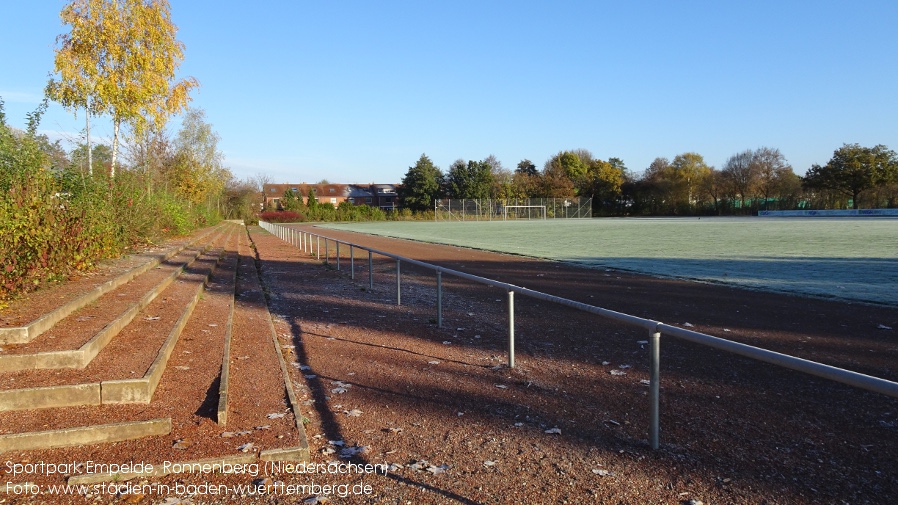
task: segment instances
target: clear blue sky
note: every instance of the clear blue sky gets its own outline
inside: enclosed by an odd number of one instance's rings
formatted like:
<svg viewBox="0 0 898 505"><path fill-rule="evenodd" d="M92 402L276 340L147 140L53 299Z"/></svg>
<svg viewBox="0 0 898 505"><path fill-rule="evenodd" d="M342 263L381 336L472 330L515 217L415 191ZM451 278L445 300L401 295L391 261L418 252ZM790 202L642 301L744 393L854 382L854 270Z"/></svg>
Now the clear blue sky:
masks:
<svg viewBox="0 0 898 505"><path fill-rule="evenodd" d="M843 143L884 144L898 151L898 1L879 1L503 1L277 1L259 2L171 0L172 14L187 52L180 71L201 81L191 106L201 107L220 136L226 163L239 178L267 173L274 182L397 182L424 152L444 171L457 158L480 160L493 153L509 169L526 157L539 167L561 149L586 148L599 158L620 157L633 172L641 173L652 160L694 150L719 169L732 153L763 146L779 148L800 175L813 163L824 164ZM63 0L0 0L0 95L5 99L8 123L22 128L26 112L36 108L52 66L55 37L63 31L58 16ZM40 129L54 138L76 138L84 122L54 104ZM110 124L95 119L96 133L111 139Z"/></svg>

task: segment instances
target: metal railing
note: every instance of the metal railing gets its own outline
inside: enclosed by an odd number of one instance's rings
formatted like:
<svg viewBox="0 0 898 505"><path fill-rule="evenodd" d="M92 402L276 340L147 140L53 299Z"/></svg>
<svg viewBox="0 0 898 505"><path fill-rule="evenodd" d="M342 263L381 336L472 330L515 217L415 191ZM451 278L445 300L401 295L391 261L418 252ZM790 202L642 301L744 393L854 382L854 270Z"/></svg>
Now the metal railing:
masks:
<svg viewBox="0 0 898 505"><path fill-rule="evenodd" d="M354 248L368 252L369 289L373 289L373 255L376 254L396 260L396 303L401 306L401 262L435 271L437 282L437 326L442 329L442 273L506 290L508 311L508 367L514 368L514 293L532 298L558 304L608 318L621 323L642 328L649 333L649 389L650 413L649 439L652 450L660 447L660 338L662 334L793 370L828 379L870 391L898 398L898 383L852 371L741 343L588 304L475 275L446 268L317 234L260 221L261 227L298 248L321 259L321 243L323 238L325 263L330 264L329 243L334 242L336 250L336 269L340 270L339 245L349 246L351 267L351 278L355 279Z"/></svg>

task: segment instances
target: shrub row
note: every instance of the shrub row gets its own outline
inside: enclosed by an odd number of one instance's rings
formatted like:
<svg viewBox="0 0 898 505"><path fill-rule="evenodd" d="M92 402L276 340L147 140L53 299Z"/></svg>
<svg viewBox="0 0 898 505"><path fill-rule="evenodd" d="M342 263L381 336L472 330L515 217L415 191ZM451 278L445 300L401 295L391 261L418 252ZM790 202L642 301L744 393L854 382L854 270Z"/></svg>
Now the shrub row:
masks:
<svg viewBox="0 0 898 505"><path fill-rule="evenodd" d="M63 279L76 272L89 270L100 260L119 256L135 248L150 244L169 236L185 234L198 227L214 223L215 219L202 209L192 209L168 193L158 192L151 196L140 188L140 178L127 171L121 172L112 185L101 177L70 186L64 179L44 169L20 171L6 178L0 201L0 255L4 260L0 275L0 303L37 288L45 283Z"/></svg>
<svg viewBox="0 0 898 505"><path fill-rule="evenodd" d="M33 290L46 283L63 279L77 272L89 270L100 260L118 256L132 249L172 235L185 234L197 227L212 224L217 220L217 208L194 206L163 190L152 191L149 178L144 173L122 170L113 181L101 173L87 176L69 167L56 167L47 152L48 139L35 133L40 110L30 122L28 131L22 132L6 126L0 100L0 259L0 309L11 298Z"/></svg>

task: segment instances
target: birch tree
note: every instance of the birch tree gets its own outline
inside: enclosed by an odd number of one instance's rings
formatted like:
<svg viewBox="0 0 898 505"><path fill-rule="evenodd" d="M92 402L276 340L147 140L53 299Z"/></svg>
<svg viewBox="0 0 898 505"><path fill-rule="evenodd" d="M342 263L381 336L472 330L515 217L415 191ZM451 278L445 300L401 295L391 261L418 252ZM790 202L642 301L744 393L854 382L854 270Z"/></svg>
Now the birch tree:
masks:
<svg viewBox="0 0 898 505"><path fill-rule="evenodd" d="M186 109L190 91L199 84L192 76L176 82L175 74L183 58L184 45L176 39L177 27L172 23L168 0L74 0L61 11L62 23L70 27L70 33L58 36L60 47L56 50L55 69L60 75L59 80L50 80L47 93L66 107L84 108L87 115L106 113L111 114L114 129L111 176L114 177L121 127L128 124L138 136L149 127L161 129L171 115Z"/></svg>

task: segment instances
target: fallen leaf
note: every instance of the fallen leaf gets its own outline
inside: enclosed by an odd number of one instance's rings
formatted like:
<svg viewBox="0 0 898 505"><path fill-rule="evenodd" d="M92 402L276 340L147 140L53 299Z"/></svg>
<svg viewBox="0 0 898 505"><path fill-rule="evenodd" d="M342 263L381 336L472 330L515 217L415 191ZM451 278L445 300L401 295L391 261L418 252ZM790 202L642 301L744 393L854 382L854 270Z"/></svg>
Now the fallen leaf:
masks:
<svg viewBox="0 0 898 505"><path fill-rule="evenodd" d="M418 460L409 465L408 468L417 471L427 468L429 466L429 462L425 460Z"/></svg>
<svg viewBox="0 0 898 505"><path fill-rule="evenodd" d="M447 472L445 471L449 469L449 465L444 464L437 466L431 465L426 468L426 470L434 475L438 475Z"/></svg>
<svg viewBox="0 0 898 505"><path fill-rule="evenodd" d="M354 457L360 454L364 454L367 450L367 446L354 446L352 447L345 447L342 449L340 451L339 457L346 459Z"/></svg>
<svg viewBox="0 0 898 505"><path fill-rule="evenodd" d="M273 484L273 480L269 477L264 477L266 478L258 478L253 480L252 482L253 486L257 488L270 486Z"/></svg>
<svg viewBox="0 0 898 505"><path fill-rule="evenodd" d="M556 427L554 427L543 431L547 434L561 434L561 432L560 428Z"/></svg>

